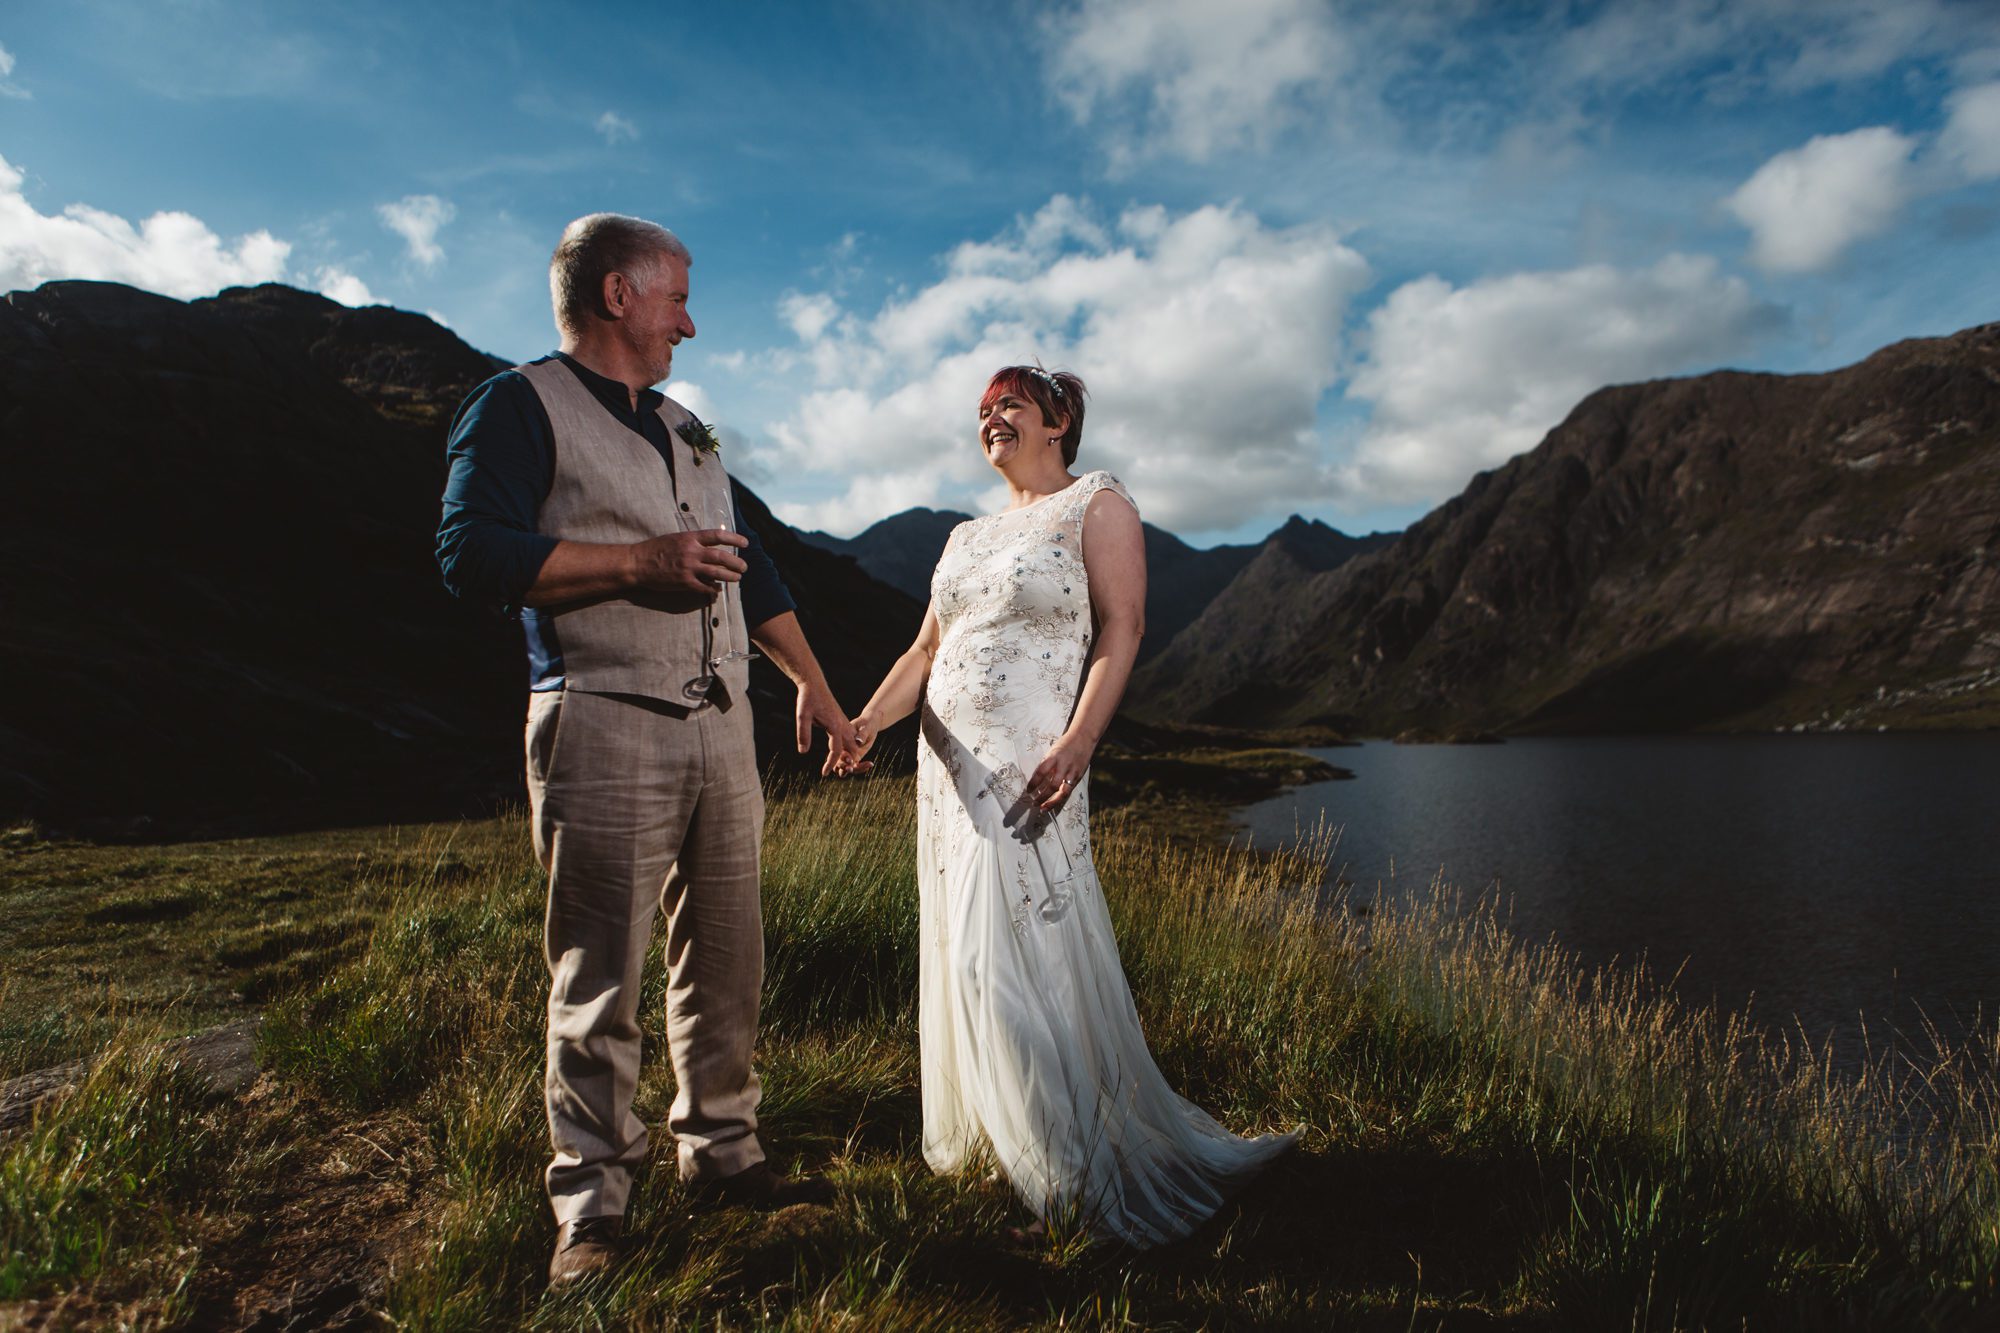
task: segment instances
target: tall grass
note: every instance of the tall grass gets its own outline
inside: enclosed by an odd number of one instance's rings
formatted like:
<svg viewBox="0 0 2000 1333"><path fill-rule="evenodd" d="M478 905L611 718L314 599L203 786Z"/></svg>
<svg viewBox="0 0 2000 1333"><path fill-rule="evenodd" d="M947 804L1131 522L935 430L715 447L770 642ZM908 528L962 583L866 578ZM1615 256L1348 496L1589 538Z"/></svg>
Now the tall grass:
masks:
<svg viewBox="0 0 2000 1333"><path fill-rule="evenodd" d="M1006 1230L1027 1220L1002 1187L929 1173L918 1151L913 793L908 779L785 790L772 803L763 862L768 964L761 1054L766 1142L782 1166L828 1171L841 1190L836 1207L761 1217L694 1211L660 1142L627 1214L638 1250L615 1280L552 1297L541 1290L551 1232L543 1199L541 886L520 821L475 827L397 861L366 944L318 987L281 1001L265 1025L277 1068L360 1112L401 1105L428 1126L440 1171L430 1245L401 1264L385 1313L403 1328L1513 1327L1563 1329L1974 1328L2000 1311L2000 1132L1992 1037L1921 1062L1880 1057L1846 1075L1821 1051L1675 1000L1627 969L1585 970L1559 949L1513 939L1489 904L1466 904L1442 884L1410 903L1319 904L1324 842L1274 855L1176 844L1128 813L1098 819L1094 849L1150 1044L1171 1082L1240 1132L1307 1126L1305 1148L1188 1242L1137 1256L1063 1230L1039 1249L1009 1244ZM638 1109L657 1126L673 1093L661 1036L664 975L654 966L642 1015L650 1052Z"/></svg>
<svg viewBox="0 0 2000 1333"><path fill-rule="evenodd" d="M1115 1261L1091 1247L1034 1261L1035 1302L1000 1299L1008 1270L966 1260L1016 1218L1002 1192L930 1177L916 1156L914 819L908 782L819 786L774 800L765 847L767 1125L779 1153L843 1179L847 1198L811 1235L775 1242L687 1218L666 1171L646 1182L634 1211L650 1254L589 1317L731 1322L754 1292L778 1322L814 1323L836 1308L879 1322L1033 1323L1050 1318L1283 1322L1367 1311L1382 1286L1422 1308L1476 1307L1583 1327L1950 1325L1993 1303L1997 1191L1990 1051L1949 1052L1925 1069L1880 1062L1845 1080L1818 1054L1654 992L1634 972L1582 969L1558 949L1513 940L1490 909L1461 903L1441 885L1409 907L1386 902L1367 914L1315 904L1325 848L1269 856L1172 846L1114 817L1099 821L1096 853L1151 1042L1172 1081L1241 1131L1308 1125L1308 1150L1279 1185L1192 1243L1199 1279L1155 1258ZM542 1152L536 1081L539 1062L538 876L418 886L385 917L367 957L309 1002L322 1047L300 1046L299 1071L360 1101L415 1091L442 1128L464 1231L440 1264L401 1287L397 1314L416 1325L505 1320L533 1304L546 1238L532 1167ZM1427 1301L1381 1244L1381 1214L1397 1242L1430 1249L1430 1272L1454 1294ZM641 1094L655 1121L672 1090L655 1060ZM646 1004L658 1048L659 983ZM1426 1225L1421 1214L1463 1210L1465 1218ZM1929 1118L1933 1133L1907 1133L1912 1113Z"/></svg>
<svg viewBox="0 0 2000 1333"><path fill-rule="evenodd" d="M196 1256L177 1242L179 1206L211 1184L211 1174L232 1157L231 1147L203 1113L204 1090L198 1079L143 1029L134 1029L115 1041L85 1078L53 1110L0 1144L0 1303L92 1281L109 1270L125 1269L123 1287L135 1277L154 1297L141 1302L153 1318L169 1325L187 1316L186 1287Z"/></svg>
<svg viewBox="0 0 2000 1333"><path fill-rule="evenodd" d="M159 1027L183 1033L244 1017L246 1008L313 982L352 956L356 940L381 905L375 889L407 852L400 830L348 829L254 839L155 846L96 844L43 835L29 825L0 833L0 1079L91 1056L129 1027Z"/></svg>

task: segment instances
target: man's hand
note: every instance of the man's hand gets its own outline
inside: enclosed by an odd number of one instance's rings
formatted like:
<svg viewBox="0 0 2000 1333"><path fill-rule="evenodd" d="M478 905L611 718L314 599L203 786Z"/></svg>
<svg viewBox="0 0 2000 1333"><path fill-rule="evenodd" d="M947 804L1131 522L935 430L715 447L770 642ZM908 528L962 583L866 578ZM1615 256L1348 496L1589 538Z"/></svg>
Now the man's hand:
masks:
<svg viewBox="0 0 2000 1333"><path fill-rule="evenodd" d="M829 746L829 763L833 756L852 750L854 743L854 728L823 681L815 679L799 684L795 710L796 741L798 753L804 754L810 752L815 725L827 733Z"/></svg>
<svg viewBox="0 0 2000 1333"><path fill-rule="evenodd" d="M751 638L794 683L798 691L795 712L796 747L799 753L809 753L815 725L826 732L829 740L829 765L838 756L854 751L854 727L836 701L806 641L795 612L785 611L751 627Z"/></svg>
<svg viewBox="0 0 2000 1333"><path fill-rule="evenodd" d="M877 729L865 711L853 719L851 730L851 742L846 748L830 743L828 755L822 769L822 776L835 776L839 777L865 775L872 769L872 762L864 758L877 738Z"/></svg>
<svg viewBox="0 0 2000 1333"><path fill-rule="evenodd" d="M630 579L635 587L654 591L694 593L713 599L726 583L740 581L748 565L735 551L748 545L748 538L737 532L713 529L697 531L668 533L635 544L630 548L632 564Z"/></svg>

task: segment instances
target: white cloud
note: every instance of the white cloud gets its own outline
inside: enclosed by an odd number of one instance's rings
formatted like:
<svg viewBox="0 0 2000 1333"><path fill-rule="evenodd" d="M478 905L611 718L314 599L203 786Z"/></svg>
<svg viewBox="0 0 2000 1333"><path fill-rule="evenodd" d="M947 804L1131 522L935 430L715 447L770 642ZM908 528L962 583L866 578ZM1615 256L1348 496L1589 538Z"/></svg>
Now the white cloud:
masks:
<svg viewBox="0 0 2000 1333"><path fill-rule="evenodd" d="M1773 7L1778 19L1818 18L1820 25L1806 30L1797 40L1796 55L1778 69L1774 84L1781 90L1809 89L1876 77L1903 60L1952 54L1962 40L1983 26L1989 38L1993 33L1991 15L1979 16L1978 7L1938 0L1814 0L1805 6L1795 3Z"/></svg>
<svg viewBox="0 0 2000 1333"><path fill-rule="evenodd" d="M1888 231L1912 199L2000 176L2000 80L1962 88L1945 99L1946 122L1939 132L1923 141L1881 125L1812 139L1803 146L1776 154L1722 202L1752 233L1751 259L1773 272L1813 272L1830 266L1853 244Z"/></svg>
<svg viewBox="0 0 2000 1333"><path fill-rule="evenodd" d="M1124 0L1086 0L1043 24L1053 90L1080 124L1109 120L1114 128L1108 145L1115 161L1163 151L1201 162L1239 146L1263 147L1305 108L1337 89L1353 63L1350 47L1333 24L1330 8L1312 0Z"/></svg>
<svg viewBox="0 0 2000 1333"><path fill-rule="evenodd" d="M1614 3L1559 35L1548 70L1565 83L1576 85L1643 84L1674 76L1689 66L1708 63L1724 55L1733 43L1742 41L1755 16L1750 6L1723 6L1709 0L1652 0L1646 3Z"/></svg>
<svg viewBox="0 0 2000 1333"><path fill-rule="evenodd" d="M1347 506L1441 501L1462 489L1470 475L1532 447L1586 395L1605 384L1645 379L1703 366L1741 350L1782 321L1779 311L1756 300L1742 279L1723 275L1712 258L1670 255L1645 270L1625 271L1598 264L1566 271L1512 274L1456 288L1434 275L1400 286L1369 318L1365 358L1351 377L1348 396L1372 404L1372 416L1341 476Z"/></svg>
<svg viewBox="0 0 2000 1333"><path fill-rule="evenodd" d="M1070 198L1059 196L997 238L954 248L938 281L867 314L844 311L829 296L792 296L781 311L802 337L796 363L811 369L817 384L771 432L787 475L844 488L833 500L785 507L786 520L841 533L915 504L975 505L994 483L975 443L976 403L988 376L1005 364L1035 361L1080 372L1092 391L1079 468L1109 467L1130 482L1149 518L1180 530L1221 530L1259 515L1277 494L1302 500L1327 493L1330 482L1314 432L1318 402L1337 376L1346 303L1367 283L1368 265L1327 226L1274 229L1236 206L1210 206L1177 216L1160 207L1132 208L1107 226Z"/></svg>
<svg viewBox="0 0 2000 1333"><path fill-rule="evenodd" d="M1577 133L1615 126L1615 109L1641 93L1724 109L1767 96L1850 88L1903 74L1912 93L1944 66L1962 83L1992 78L2000 65L2000 6L1989 0L1604 0L1582 5L1507 6L1504 19L1478 0L1423 0L1393 5L1297 0L1068 0L1040 24L1046 89L1095 136L1116 167L1167 154L1206 163L1243 149L1266 150L1288 126L1326 143L1400 145L1413 152L1488 150L1500 143L1503 169L1526 148L1560 168L1576 161Z"/></svg>
<svg viewBox="0 0 2000 1333"><path fill-rule="evenodd" d="M681 380L671 380L663 389L664 393L686 408L705 423L712 426L716 424L716 408L712 397L696 382Z"/></svg>
<svg viewBox="0 0 2000 1333"><path fill-rule="evenodd" d="M2000 81L1957 91L1947 101L1949 117L1939 137L1938 148L1941 155L1971 180L1986 180L2000 177Z"/></svg>
<svg viewBox="0 0 2000 1333"><path fill-rule="evenodd" d="M23 194L24 174L0 157L0 291L32 288L48 281L82 279L118 282L182 299L206 296L230 286L284 281L354 307L381 303L362 279L341 266L324 265L287 271L294 245L261 229L226 242L200 219L183 212L159 211L138 224L84 204L71 204L59 215L43 215Z"/></svg>
<svg viewBox="0 0 2000 1333"><path fill-rule="evenodd" d="M604 139L607 145L614 146L621 142L637 141L640 136L636 124L626 117L607 109L595 122L595 129Z"/></svg>
<svg viewBox="0 0 2000 1333"><path fill-rule="evenodd" d="M760 456L744 433L720 418L721 411L712 395L698 383L673 378L664 387L662 392L686 408L710 428L716 437L731 476L739 481L754 485L762 492L774 478L765 458Z"/></svg>
<svg viewBox="0 0 2000 1333"><path fill-rule="evenodd" d="M23 194L24 174L0 157L0 290L30 288L55 279L94 279L120 282L181 298L209 295L224 287L282 280L291 245L260 229L227 243L197 217L183 212L161 211L136 224L88 205L71 203L59 216L41 214Z"/></svg>
<svg viewBox="0 0 2000 1333"><path fill-rule="evenodd" d="M804 294L794 292L786 294L779 302L779 313L800 340L809 343L816 342L839 314L839 306L831 295L826 293Z"/></svg>
<svg viewBox="0 0 2000 1333"><path fill-rule="evenodd" d="M780 518L796 529L825 531L837 536L852 536L887 515L916 507L955 508L967 512L981 512L991 507L955 498L972 492L964 487L947 488L938 468L925 468L878 474L865 492L858 487L830 500L814 503L786 503L773 506Z"/></svg>
<svg viewBox="0 0 2000 1333"><path fill-rule="evenodd" d="M312 278L315 288L324 296L351 307L381 304L360 278L337 266L323 266L314 271Z"/></svg>
<svg viewBox="0 0 2000 1333"><path fill-rule="evenodd" d="M1776 154L1724 201L1724 206L1752 231L1752 261L1769 270L1784 272L1814 271L1833 263L1850 244L1886 232L1912 193L1911 156L1916 140L1878 125L1833 136L1817 136L1801 147Z"/></svg>
<svg viewBox="0 0 2000 1333"><path fill-rule="evenodd" d="M2000 39L2000 24L1990 6L1953 0L1613 0L1574 26L1563 25L1547 59L1527 67L1568 86L1627 91L1689 81L1710 96L1733 101L1761 87L1796 92L1872 79L1906 61L1955 57Z"/></svg>
<svg viewBox="0 0 2000 1333"><path fill-rule="evenodd" d="M436 239L438 231L455 217L456 209L451 203L435 195L409 195L398 202L379 204L377 211L384 225L404 238L411 258L426 269L434 267L444 258L444 252Z"/></svg>
<svg viewBox="0 0 2000 1333"><path fill-rule="evenodd" d="M0 97L22 100L31 99L32 95L29 91L13 83L11 79L16 63L15 57L4 45L0 45Z"/></svg>

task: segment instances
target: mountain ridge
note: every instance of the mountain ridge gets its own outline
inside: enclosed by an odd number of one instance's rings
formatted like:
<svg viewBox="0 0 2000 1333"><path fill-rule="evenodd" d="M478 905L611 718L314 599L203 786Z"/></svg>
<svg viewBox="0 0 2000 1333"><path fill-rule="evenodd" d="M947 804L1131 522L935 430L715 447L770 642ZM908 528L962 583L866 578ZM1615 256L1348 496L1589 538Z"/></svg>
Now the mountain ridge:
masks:
<svg viewBox="0 0 2000 1333"><path fill-rule="evenodd" d="M1142 522L1148 577L1145 636L1139 658L1142 663L1164 650L1259 553L1274 543L1284 546L1299 564L1317 573L1394 540L1395 533L1351 537L1321 522L1294 515L1259 543L1197 548L1164 529ZM867 573L923 602L928 602L930 577L952 528L974 516L957 511L914 507L875 522L852 538L839 538L815 530L800 534L805 541L856 559Z"/></svg>
<svg viewBox="0 0 2000 1333"><path fill-rule="evenodd" d="M1604 388L1588 396L1534 449L1482 474L1384 549L1294 582L1269 599L1236 584L1133 681L1135 711L1241 726L1319 722L1377 735L1411 730L1597 732L1791 727L1992 726L2000 717L2000 324L1903 341L1843 369L1801 377L1736 371Z"/></svg>
<svg viewBox="0 0 2000 1333"><path fill-rule="evenodd" d="M446 593L433 556L450 418L466 392L508 363L476 350L426 317L385 307L356 309L273 283L187 303L111 283L57 282L0 301L0 458L7 468L0 594L13 612L15 689L0 704L0 815L74 821L143 815L181 827L220 829L457 815L519 798L526 662L518 624ZM838 697L854 706L914 633L922 609L844 560L803 544L746 490L745 508L800 603L800 615ZM763 762L793 765L790 686L762 660L753 664L752 702Z"/></svg>

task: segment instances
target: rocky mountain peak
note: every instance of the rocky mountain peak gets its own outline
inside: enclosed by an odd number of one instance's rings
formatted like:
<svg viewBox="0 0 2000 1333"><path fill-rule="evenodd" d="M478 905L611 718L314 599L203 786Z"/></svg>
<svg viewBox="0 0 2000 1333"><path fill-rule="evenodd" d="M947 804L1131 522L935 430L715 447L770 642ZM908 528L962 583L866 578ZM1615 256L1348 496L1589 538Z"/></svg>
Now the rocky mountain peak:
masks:
<svg viewBox="0 0 2000 1333"><path fill-rule="evenodd" d="M1140 707L1224 723L1329 720L1361 730L1648 730L1785 725L1993 725L2000 691L1977 683L2000 662L2000 506L2000 326L1986 325L1943 338L1907 340L1838 372L1792 376L1731 372L1607 388L1589 396L1533 450L1473 479L1463 492L1412 526L1393 547L1330 570L1287 579L1270 569L1249 571L1134 682Z"/></svg>

